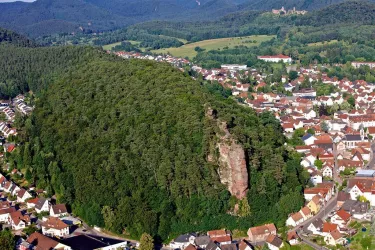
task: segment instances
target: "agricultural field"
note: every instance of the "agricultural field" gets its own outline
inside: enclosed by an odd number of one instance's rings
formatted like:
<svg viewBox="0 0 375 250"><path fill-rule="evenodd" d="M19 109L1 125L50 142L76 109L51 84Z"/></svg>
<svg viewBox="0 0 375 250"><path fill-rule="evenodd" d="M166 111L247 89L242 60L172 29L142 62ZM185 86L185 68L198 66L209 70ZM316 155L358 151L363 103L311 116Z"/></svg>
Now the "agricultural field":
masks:
<svg viewBox="0 0 375 250"><path fill-rule="evenodd" d="M121 42L116 42L118 43L114 43L102 46L103 49L106 50L110 50L114 47L121 44ZM137 41L133 41L129 40L128 42L132 43L130 44L138 45L141 43Z"/></svg>
<svg viewBox="0 0 375 250"><path fill-rule="evenodd" d="M261 35L257 35L258 36L235 37L215 39L201 41L184 45L180 47L176 48L169 48L156 50L152 50L153 53L158 53L163 54L169 53L176 57L188 57L191 59L197 55L197 51L195 51L196 46L208 51L211 50L217 50L222 49L227 47L231 48L242 45L250 47L251 46L256 46L265 41L271 40L275 36Z"/></svg>

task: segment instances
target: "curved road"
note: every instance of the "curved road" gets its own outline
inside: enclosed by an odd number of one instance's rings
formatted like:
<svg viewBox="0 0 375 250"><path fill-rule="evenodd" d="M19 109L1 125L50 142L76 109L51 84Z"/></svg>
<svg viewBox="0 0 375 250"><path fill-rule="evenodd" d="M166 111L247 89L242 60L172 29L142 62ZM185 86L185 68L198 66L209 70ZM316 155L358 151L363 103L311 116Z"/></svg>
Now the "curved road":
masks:
<svg viewBox="0 0 375 250"><path fill-rule="evenodd" d="M318 218L322 219L323 220L336 208L337 202L337 192L322 208L317 214L290 230L291 231L295 230L300 238L307 244L317 250L327 249L327 248L317 245L319 244L314 243L307 238L303 236L303 232L307 232L307 226L314 220Z"/></svg>

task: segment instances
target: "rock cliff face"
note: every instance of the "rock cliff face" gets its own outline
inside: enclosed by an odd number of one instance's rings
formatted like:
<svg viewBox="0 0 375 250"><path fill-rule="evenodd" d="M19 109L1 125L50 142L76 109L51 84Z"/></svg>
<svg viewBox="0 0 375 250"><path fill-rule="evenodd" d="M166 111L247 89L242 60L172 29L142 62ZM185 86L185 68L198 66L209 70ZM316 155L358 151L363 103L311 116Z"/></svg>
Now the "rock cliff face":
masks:
<svg viewBox="0 0 375 250"><path fill-rule="evenodd" d="M218 144L219 154L219 161L220 165L219 172L221 182L226 185L231 194L235 196L239 199L243 199L246 195L248 187L248 173L246 165L245 153L243 147L235 141L229 132L227 128L225 123L222 123L220 127L223 132L225 132L225 135L221 137Z"/></svg>
<svg viewBox="0 0 375 250"><path fill-rule="evenodd" d="M207 117L216 122L221 132L216 134L217 141L214 147L218 149L218 154L214 154L210 153L207 157L207 161L217 163L219 166L218 172L221 182L227 186L230 193L235 196L239 199L243 199L246 195L248 188L248 173L246 163L245 152L242 146L238 143L236 141L230 133L225 122L221 122L216 116L216 111L208 108Z"/></svg>

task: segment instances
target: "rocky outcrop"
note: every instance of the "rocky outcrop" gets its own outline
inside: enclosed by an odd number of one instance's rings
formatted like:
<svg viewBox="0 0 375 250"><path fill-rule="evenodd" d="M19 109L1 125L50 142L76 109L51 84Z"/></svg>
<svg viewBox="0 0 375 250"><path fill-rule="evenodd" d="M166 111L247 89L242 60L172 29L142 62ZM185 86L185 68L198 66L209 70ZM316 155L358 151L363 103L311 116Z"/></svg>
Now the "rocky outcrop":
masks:
<svg viewBox="0 0 375 250"><path fill-rule="evenodd" d="M218 126L220 131L216 135L216 144L211 148L216 148L215 153L211 152L207 155L207 160L212 163L219 165L218 172L221 182L227 186L230 193L240 199L244 198L248 189L248 174L245 155L245 152L241 144L236 141L230 133L225 122L222 122L218 119L216 110L208 108L206 114L206 116Z"/></svg>
<svg viewBox="0 0 375 250"><path fill-rule="evenodd" d="M225 135L221 137L218 143L219 155L219 162L220 166L219 170L219 174L221 182L227 186L230 193L235 196L239 199L243 199L246 195L248 187L248 173L246 164L245 153L243 147L234 140L227 129L225 123L222 123L220 127L223 132L225 132Z"/></svg>

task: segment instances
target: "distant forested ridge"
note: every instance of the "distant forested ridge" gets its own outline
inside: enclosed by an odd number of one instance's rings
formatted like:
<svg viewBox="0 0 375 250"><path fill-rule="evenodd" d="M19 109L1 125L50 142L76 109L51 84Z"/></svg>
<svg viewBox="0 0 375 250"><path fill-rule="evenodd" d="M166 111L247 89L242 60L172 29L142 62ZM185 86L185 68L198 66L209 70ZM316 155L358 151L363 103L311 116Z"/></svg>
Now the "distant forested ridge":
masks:
<svg viewBox="0 0 375 250"><path fill-rule="evenodd" d="M35 42L27 38L12 31L1 28L0 29L0 43L5 44L11 44L16 46L25 47L34 47L36 46Z"/></svg>
<svg viewBox="0 0 375 250"><path fill-rule="evenodd" d="M161 0L157 1L141 0L38 0L31 3L20 2L4 3L0 3L0 26L12 29L32 37L36 37L60 33L64 33L68 34L75 33L94 33L122 28L130 25L153 20L186 21L190 22L200 20L213 21L231 13L236 13L240 11L250 11L255 10L270 11L274 8L279 9L283 6L288 9L295 7L300 10L302 9L310 11L323 8L332 4L344 2L344 0L266 0L259 1L249 0L200 0L199 2L194 0Z"/></svg>
<svg viewBox="0 0 375 250"><path fill-rule="evenodd" d="M291 153L283 146L285 141L279 122L269 113L258 115L250 109L240 106L232 99L223 97L217 89L192 80L190 76L166 64L139 60L124 60L88 47L21 48L8 45L1 45L0 61L8 60L8 68L2 63L0 71L6 70L5 74L0 75L0 82L6 81L9 88L21 93L30 89L37 95L36 108L28 119L20 119L21 128L19 148L9 158L10 164L29 173L28 181L47 191L49 195L56 194L58 202L68 203L74 213L92 225L103 226L112 231L138 237L144 232L151 233L157 240L166 240L171 234L220 228L241 229L266 222L274 222L282 227L289 213L298 210L303 204L303 189L308 179L308 175L299 164L299 156ZM246 164L249 174L249 188L246 201L240 203L247 208L241 218L228 214L238 202L221 183L218 174L219 165L207 161L208 155L216 150L217 135L221 133L216 121L225 122L230 133L244 148L247 160ZM208 107L216 112L214 119L206 117ZM20 78L24 84L22 88L17 85ZM9 95L0 88L0 95ZM14 54L19 60L9 60Z"/></svg>

